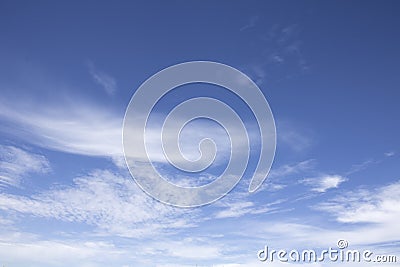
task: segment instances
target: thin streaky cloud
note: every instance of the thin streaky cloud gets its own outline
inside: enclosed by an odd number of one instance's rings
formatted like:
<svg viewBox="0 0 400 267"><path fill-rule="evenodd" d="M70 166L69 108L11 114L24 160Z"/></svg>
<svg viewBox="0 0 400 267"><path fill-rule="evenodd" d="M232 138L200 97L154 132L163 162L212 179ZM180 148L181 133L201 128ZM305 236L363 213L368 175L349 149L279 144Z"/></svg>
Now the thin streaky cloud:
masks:
<svg viewBox="0 0 400 267"><path fill-rule="evenodd" d="M338 222L347 223L369 223L392 224L396 224L400 214L400 182L399 180L394 183L370 190L364 189L355 190L341 194L332 199L315 207L319 210L330 212Z"/></svg>
<svg viewBox="0 0 400 267"><path fill-rule="evenodd" d="M50 164L48 160L45 156L28 151L12 146L0 145L0 186L10 185L14 186L18 186L20 183L22 178L32 173L37 173L44 174L50 172L51 170Z"/></svg>
<svg viewBox="0 0 400 267"><path fill-rule="evenodd" d="M107 170L96 170L86 175L72 179L74 185L42 191L29 196L24 196L8 193L0 193L0 211L12 211L18 214L17 218L25 218L31 216L39 218L56 220L60 222L81 223L95 227L98 234L109 236L137 237L152 236L165 231L172 232L176 229L181 229L195 226L191 221L191 216L195 216L196 211L190 212L170 207L154 200L142 192L130 178L119 175Z"/></svg>
<svg viewBox="0 0 400 267"><path fill-rule="evenodd" d="M291 164L285 164L277 168L273 168L270 173L269 176L271 178L277 178L282 177L293 174L297 174L305 171L313 169L315 165L316 164L314 159L310 159L302 161Z"/></svg>
<svg viewBox="0 0 400 267"><path fill-rule="evenodd" d="M240 31L244 31L255 27L257 22L259 18L258 16L254 16L250 18L248 23L242 27L241 26Z"/></svg>
<svg viewBox="0 0 400 267"><path fill-rule="evenodd" d="M0 120L7 123L11 127L3 127L1 131L14 137L34 145L58 151L83 155L113 157L118 155L122 155L121 132L122 122L122 116L116 114L98 106L85 103L69 103L65 102L58 105L52 104L38 107L27 103L15 103L11 106L9 101L3 100L0 109Z"/></svg>
<svg viewBox="0 0 400 267"><path fill-rule="evenodd" d="M312 159L306 160L289 164L284 164L280 166L275 168L273 167L268 175L267 179L261 188L261 191L264 190L271 192L278 191L284 189L289 186L293 184L293 182L287 180L287 177L294 175L298 175L310 172L313 172L316 164L316 160Z"/></svg>
<svg viewBox="0 0 400 267"><path fill-rule="evenodd" d="M350 249L368 249L379 255L400 255L399 167L400 126L397 122L400 109L397 70L400 63L399 15L400 6L381 3L351 6L340 2L330 5L315 1L311 4L295 1L288 3L258 1L253 3L215 1L212 6L205 4L170 3L160 6L161 12L147 2L125 2L94 5L86 0L76 4L69 1L24 8L17 2L8 1L2 8L0 33L3 41L0 46L0 144L3 148L0 172L0 266L59 267L137 267L184 267L207 266L224 267L284 266L290 263L262 263L257 258L257 251L267 245L272 249L319 249L337 248L337 239L347 239ZM200 157L199 140L208 137L215 141L218 153L215 162L201 174L180 172L165 159L161 145L162 111L168 112L183 100L199 96L216 98L231 106L245 122L251 142L250 162L243 178L232 191L215 203L194 209L176 209L158 202L143 192L130 175L122 149L122 129L125 109L140 84L165 67L190 60L213 60L242 70L260 87L276 118L277 132L277 153L270 174L258 192L248 193L250 178L256 167L261 138L250 109L236 96L201 85L188 90L178 88L159 100L146 130L146 147L154 165L140 164L144 153L131 152L138 174L151 182L156 181L153 167L169 181L185 187L200 186L213 182L223 171L230 158L230 143L224 132L197 121L182 129L179 144L183 155L191 161ZM340 262L298 263L303 266L323 267L340 265ZM371 267L400 267L398 263L369 263ZM346 267L362 266L362 263L345 263ZM166 131L165 141L176 140ZM248 80L236 81L245 87ZM238 133L233 129L231 136L236 139ZM143 131L133 131L134 135L143 135ZM180 198L195 197L181 194Z"/></svg>
<svg viewBox="0 0 400 267"><path fill-rule="evenodd" d="M102 71L98 70L92 62L88 62L87 64L89 69L89 72L92 78L96 83L102 87L107 94L112 95L117 91L117 83L115 79L110 75Z"/></svg>
<svg viewBox="0 0 400 267"><path fill-rule="evenodd" d="M367 160L358 164L356 164L352 165L350 169L345 175L349 175L362 171L366 169L372 165L375 164L380 163L380 161L370 159L368 160Z"/></svg>
<svg viewBox="0 0 400 267"><path fill-rule="evenodd" d="M391 152L387 152L383 154L387 157L391 157L395 155L396 153L393 151L389 151Z"/></svg>

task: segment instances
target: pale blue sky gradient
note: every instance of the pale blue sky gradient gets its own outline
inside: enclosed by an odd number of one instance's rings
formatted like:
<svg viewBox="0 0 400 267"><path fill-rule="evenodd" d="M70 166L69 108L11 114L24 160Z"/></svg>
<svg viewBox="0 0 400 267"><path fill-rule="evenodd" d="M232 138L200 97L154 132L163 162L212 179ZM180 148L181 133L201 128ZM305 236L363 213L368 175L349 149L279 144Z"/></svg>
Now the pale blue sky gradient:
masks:
<svg viewBox="0 0 400 267"><path fill-rule="evenodd" d="M398 220L400 216L399 136L400 64L400 4L396 1L185 1L110 2L102 1L65 2L57 1L0 1L0 265L19 266L266 266L257 260L257 251L263 247L324 249L336 245L337 239L347 239L351 248L372 249L375 253L400 255ZM234 190L223 199L205 207L193 209L172 208L154 200L140 190L130 177L122 157L121 132L123 116L132 95L142 82L165 67L192 60L210 60L230 65L250 76L258 85L268 100L276 120L278 141L275 160L269 177L254 195L247 192L250 174L257 160L257 132L250 131L254 136L249 172ZM169 109L179 101L196 96L212 96L230 103L239 110L248 125L254 124L254 118L238 99L212 86L191 85L167 95L160 104L160 111ZM199 181L178 172L161 161L158 167L175 181L186 185L211 181L224 165L224 155L220 155L217 165L204 174ZM219 136L217 125L204 129L200 123L193 128L200 134L209 131ZM396 263L376 266L400 266Z"/></svg>

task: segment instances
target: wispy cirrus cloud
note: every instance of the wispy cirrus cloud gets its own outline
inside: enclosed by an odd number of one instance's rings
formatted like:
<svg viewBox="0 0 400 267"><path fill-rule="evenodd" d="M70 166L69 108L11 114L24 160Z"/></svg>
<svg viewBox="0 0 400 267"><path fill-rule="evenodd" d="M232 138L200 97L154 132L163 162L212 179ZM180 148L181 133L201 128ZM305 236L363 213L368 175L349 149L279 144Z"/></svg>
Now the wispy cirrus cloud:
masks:
<svg viewBox="0 0 400 267"><path fill-rule="evenodd" d="M44 105L38 106L28 101L15 102L11 105L9 100L0 98L0 121L4 122L0 128L0 132L16 137L31 144L58 151L82 155L107 157L112 158L118 166L126 166L122 159L123 153L122 145L123 114L107 108L91 103L63 99ZM188 124L183 128L182 133L179 137L180 146L185 157L192 160L199 157L198 145L203 138L212 138L217 146L216 164L228 158L230 151L230 141L224 129L209 123L202 121ZM166 163L168 162L164 154L160 134L163 129L167 142L175 142L175 136L169 131L161 128L163 115L157 115L153 117L161 117L149 124L146 130L146 144L148 155L152 161ZM142 138L144 130L137 127L128 127L133 138ZM256 129L253 125L249 128L248 135L255 145L259 142L256 137ZM230 134L243 141L243 150L248 136L241 136L239 131L231 130ZM144 160L141 154L128 155L139 160Z"/></svg>
<svg viewBox="0 0 400 267"><path fill-rule="evenodd" d="M347 178L340 175L322 175L317 177L311 178L307 178L300 181L302 183L311 187L311 190L319 193L323 193L330 189L337 188L344 182L347 181Z"/></svg>
<svg viewBox="0 0 400 267"><path fill-rule="evenodd" d="M285 25L275 24L271 26L268 22L267 30L265 30L266 24L261 16L260 19L253 22L252 24L252 20L246 25L242 29L243 32L248 29L257 28L262 29L263 33L253 37L259 40L260 51L246 69L252 78L257 84L262 85L268 78L269 84L273 81L277 82L295 77L308 72L311 68L302 49L303 43L301 36L302 30L299 24L289 24Z"/></svg>
<svg viewBox="0 0 400 267"><path fill-rule="evenodd" d="M292 185L295 183L292 181L288 181L286 177L303 174L307 172L313 171L316 163L315 159L309 159L302 161L288 164L284 164L278 167L273 167L270 172L268 176L266 181L262 187L262 190L266 190L271 192L281 190L285 188L290 184ZM297 177L295 180L298 181Z"/></svg>
<svg viewBox="0 0 400 267"><path fill-rule="evenodd" d="M118 261L122 255L127 259L130 253L123 249L115 247L112 242L98 241L64 240L43 240L25 233L17 232L13 238L8 240L3 237L0 240L0 256L3 262L12 262L13 265L22 266L28 264L33 267L46 266L89 266L81 262L91 262L91 266L101 266L101 264L96 264L96 262Z"/></svg>
<svg viewBox="0 0 400 267"><path fill-rule="evenodd" d="M259 18L258 16L252 16L249 20L247 24L246 24L240 28L240 31L244 31L255 27L257 22Z"/></svg>
<svg viewBox="0 0 400 267"><path fill-rule="evenodd" d="M21 139L31 144L54 150L81 155L111 157L118 166L124 166L122 145L123 115L93 104L65 101L59 105L50 104L39 107L26 103L14 103L11 107L8 101L0 99L0 121L5 122L3 127L0 127L0 131ZM211 130L200 123L191 127L185 127L181 139L184 155L190 159L197 158L199 155L198 146L202 136L212 137L218 145L218 150L223 154L229 153L230 146L229 141L224 130L218 128ZM167 161L163 151L160 135L162 128L149 126L146 130L146 144L150 158L154 161L166 163ZM132 127L130 133L135 138L142 138L143 129ZM138 154L129 155L138 160L145 160ZM175 141L169 133L165 130L168 140Z"/></svg>
<svg viewBox="0 0 400 267"><path fill-rule="evenodd" d="M74 185L46 191L29 197L24 197L2 194L0 200L2 210L15 213L20 217L33 216L77 223L81 222L94 226L98 236L117 236L146 238L146 243L130 244L130 248L135 250L141 260L149 259L140 264L132 258L124 246L115 247L112 243L103 244L96 241L76 242L65 240L61 242L54 241L55 247L62 248L67 245L72 256L77 254L78 259L94 261L92 266L100 266L94 260L101 253L113 258L114 261L130 259L132 263L144 266L162 266L166 260L179 266L185 266L188 261L203 263L210 259L216 264L232 264L232 266L253 266L250 262L257 266L256 253L264 245L278 246L290 248L302 247L313 248L328 245L333 246L338 238L347 238L352 246L357 245L368 246L376 240L386 242L397 238L392 232L396 227L394 218L381 219L379 224L363 225L357 228L330 228L323 225L310 225L292 221L288 218L278 221L271 220L264 208L274 209L279 207L279 203L273 203L268 207L260 205L262 203L236 198L231 201L223 199L216 207L217 211L214 215L227 221L223 232L224 238L213 237L213 233L219 233L220 229L218 224L207 234L207 238L195 239L188 233L200 231L201 227L194 226L193 222L202 223L197 215L181 209L172 209L145 196L131 181L111 172L98 170L88 175L75 178ZM375 192L383 192L376 199L380 201L394 199L393 194L399 189L397 184L370 190L364 190L362 194L363 198L355 197L353 202L361 204L366 199L374 199ZM32 242L18 242L9 240L0 242L0 247L12 247L27 257L32 250L24 249L28 245L42 251L54 242L49 240ZM349 214L357 209L358 205L350 209L346 208L347 194L352 195L350 191L345 193L342 200L333 199L340 204L333 203L314 212L331 215L334 219L343 209L348 209ZM62 258L62 254L56 254L52 257L38 257L41 262L48 262ZM256 220L252 217L243 217L243 215L258 214L262 220ZM232 220L237 221L240 216L243 222L239 224L231 224ZM382 210L379 204L371 209ZM208 213L203 210L196 210L203 215ZM101 263L108 262L103 257ZM295 221L300 218L293 215ZM209 227L206 222L202 227ZM184 233L191 237L184 238ZM389 206L389 202L381 206ZM80 247L83 254L78 253ZM267 245L265 239L266 235L268 239ZM255 242L261 247L254 246ZM395 212L392 216L399 216ZM163 260L158 261L162 255Z"/></svg>
<svg viewBox="0 0 400 267"><path fill-rule="evenodd" d="M107 94L112 95L116 92L117 88L117 83L115 79L113 77L106 73L97 69L94 64L93 62L89 61L87 64L91 75L93 80L104 89L104 90Z"/></svg>
<svg viewBox="0 0 400 267"><path fill-rule="evenodd" d="M235 199L230 198L226 200L223 200L215 205L220 209L214 214L214 217L218 219L227 218L236 218L249 215L260 214L265 214L273 212L277 212L281 203L285 201L284 199L277 200L269 203L264 203L247 200L243 195L238 195L242 197L233 198Z"/></svg>
<svg viewBox="0 0 400 267"><path fill-rule="evenodd" d="M286 62L294 63L304 71L309 68L303 56L300 48L301 48L302 43L299 38L301 31L299 25L295 24L285 26L275 25L271 27L267 34L263 36L263 40L268 44L268 60L272 63L279 64L288 63Z"/></svg>
<svg viewBox="0 0 400 267"><path fill-rule="evenodd" d="M298 153L306 151L310 149L316 142L315 134L309 129L305 129L296 125L297 124L290 121L284 120L280 120L277 124L277 131L279 132L278 139L278 143L282 144L286 146L292 150Z"/></svg>
<svg viewBox="0 0 400 267"><path fill-rule="evenodd" d="M378 247L376 243L386 244L388 248L392 247L394 253L398 253L399 250L396 244L400 240L400 236L397 219L400 215L400 200L398 192L400 188L400 181L391 184L370 189L365 188L360 188L353 190L342 190L340 194L330 199L320 203L315 202L309 206L303 204L302 209L310 209L308 214L326 217L326 224L314 223L304 223L298 222L299 217L295 216L293 220L289 218L277 221L258 221L250 219L236 228L237 234L243 236L243 238L251 237L255 238L268 236L268 242L266 245L291 248L297 247L312 248L334 246L336 241L341 238L347 240L352 248L372 249L376 253L380 252L388 253L388 249Z"/></svg>
<svg viewBox="0 0 400 267"><path fill-rule="evenodd" d="M12 146L0 145L0 186L9 185L18 186L22 178L29 174L34 173L48 173L51 169L49 162L45 156L28 151Z"/></svg>
<svg viewBox="0 0 400 267"><path fill-rule="evenodd" d="M186 210L171 207L156 201L142 192L131 179L108 171L96 170L87 175L75 178L73 185L40 192L30 196L23 196L4 193L0 194L0 210L14 213L23 218L27 216L42 218L53 219L66 222L81 223L97 227L97 231L103 235L113 235L131 237L154 236L156 232L165 231L172 231L177 228L181 229L193 226L189 221L195 211L191 212ZM189 220L185 219L185 213Z"/></svg>
<svg viewBox="0 0 400 267"><path fill-rule="evenodd" d="M326 211L332 214L338 222L347 223L366 223L395 224L400 216L400 181L381 187L372 190L362 189L348 192L322 204L315 207L319 210Z"/></svg>
<svg viewBox="0 0 400 267"><path fill-rule="evenodd" d="M93 156L113 156L122 154L122 144L121 137L122 117L112 112L104 110L97 106L86 103L80 103L69 101L65 101L57 104L49 104L45 106L39 106L27 103L18 103L14 102L12 106L4 99L0 99L0 120L5 122L0 129L3 132L26 141L31 144L51 149L70 153Z"/></svg>
<svg viewBox="0 0 400 267"><path fill-rule="evenodd" d="M309 170L313 168L315 164L315 160L313 159L310 159L306 160L291 164L285 164L277 168L272 169L269 175L270 178L277 178L287 176L287 175L298 174L305 171Z"/></svg>
<svg viewBox="0 0 400 267"><path fill-rule="evenodd" d="M383 154L387 157L391 157L395 155L396 153L393 151L388 151L390 152L386 152Z"/></svg>

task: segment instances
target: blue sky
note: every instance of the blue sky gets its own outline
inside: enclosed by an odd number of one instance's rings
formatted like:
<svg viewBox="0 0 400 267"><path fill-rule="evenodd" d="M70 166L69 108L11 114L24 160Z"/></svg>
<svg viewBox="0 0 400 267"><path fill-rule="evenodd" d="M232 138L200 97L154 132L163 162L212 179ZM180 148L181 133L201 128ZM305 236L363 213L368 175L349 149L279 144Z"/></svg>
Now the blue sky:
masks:
<svg viewBox="0 0 400 267"><path fill-rule="evenodd" d="M334 247L338 239L347 239L351 248L370 249L377 254L400 254L400 234L398 223L400 216L399 136L400 32L399 5L398 1L218 1L112 2L85 1L81 3L0 1L0 264L7 266L235 266L283 266L279 263L261 263L256 253L266 245L278 249L306 248L315 249ZM193 209L174 208L156 201L143 192L132 179L123 160L121 134L125 110L133 93L150 76L171 65L194 60L210 60L230 65L251 77L264 93L274 114L277 130L277 150L270 175L257 192L249 195L247 188L258 151L257 138L252 146L249 171L232 192L213 204ZM191 96L213 96L238 108L247 124L255 121L249 110L229 94L206 85L189 85L186 89L170 93L161 103L159 114ZM198 123L188 129L186 154L192 151L190 146L198 143L191 133L210 133L225 148L226 139L217 126ZM160 161L158 166L175 182L185 184L197 183L196 177L187 177ZM200 182L209 181L225 165L223 148L214 167L202 174ZM311 266L331 266L327 261ZM368 266L400 266L392 263ZM153 126L159 126L156 115Z"/></svg>

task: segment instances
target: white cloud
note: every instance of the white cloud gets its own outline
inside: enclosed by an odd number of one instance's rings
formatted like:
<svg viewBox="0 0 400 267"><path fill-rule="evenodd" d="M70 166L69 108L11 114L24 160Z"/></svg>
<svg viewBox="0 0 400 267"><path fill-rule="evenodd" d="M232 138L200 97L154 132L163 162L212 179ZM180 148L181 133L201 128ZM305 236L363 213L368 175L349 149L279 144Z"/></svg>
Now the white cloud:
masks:
<svg viewBox="0 0 400 267"><path fill-rule="evenodd" d="M272 203L260 205L256 203L249 201L242 200L242 201L233 202L229 203L222 204L223 209L219 211L214 215L216 219L227 218L236 218L241 217L246 215L257 214L263 214L273 212L278 208L274 207L273 206L277 203Z"/></svg>
<svg viewBox="0 0 400 267"><path fill-rule="evenodd" d="M391 157L395 155L395 152L391 151L389 152L387 152L383 154L387 157Z"/></svg>
<svg viewBox="0 0 400 267"><path fill-rule="evenodd" d="M304 223L291 222L282 218L278 221L257 221L253 220L245 221L241 224L236 226L238 237L235 238L239 241L245 242L246 238L251 238L251 243L261 243L261 245L267 245L271 248L284 248L290 250L295 248L314 249L336 247L336 243L339 239L343 239L347 240L351 249L361 248L362 249L373 249L377 254L379 250L388 253L388 252L378 248L377 243L384 244L389 244L399 240L399 235L397 228L396 222L389 224L375 224L352 226L340 224L335 224L326 220L326 224L315 225L306 218L300 219L306 222ZM393 249L399 252L399 248L394 245ZM300 220L296 216L295 221ZM326 217L326 213L321 215Z"/></svg>
<svg viewBox="0 0 400 267"><path fill-rule="evenodd" d="M293 221L280 217L277 221L270 220L274 217L264 217L260 220L249 216L238 221L237 216L231 216L236 210L239 214L244 210L249 213L258 205L249 201L240 203L237 198L231 202L224 199L217 203L224 211L234 210L232 214L226 214L223 225L209 220L196 227L183 229L194 222L201 223L201 219L194 212L207 212L203 210L174 209L154 201L146 196L129 180L107 171L96 171L89 175L76 178L73 186L50 190L28 197L20 197L7 194L0 195L0 208L8 213L15 212L22 216L34 216L44 218L53 218L64 221L83 222L96 227L94 231L108 239L115 235L132 237L138 242L134 244L126 244L116 247L110 243L103 244L92 241L81 242L63 241L49 241L25 242L5 240L0 242L0 250L5 251L9 248L25 256L20 259L28 261L29 253L40 253L48 246L53 246L61 251L67 245L65 251L69 251L77 260L69 263L74 266L85 266L82 262L92 262L94 267L109 262L105 257L116 257L114 263L119 259L125 259L125 263L136 266L183 266L198 263L200 266L211 259L214 264L237 266L259 266L263 264L256 261L256 251L264 245L270 245L274 248L285 248L289 249L303 247L313 249L328 246L335 246L335 242L340 238L348 239L351 247L371 248L376 252L389 253L369 246L376 242L388 242L399 239L397 221L399 214L394 207L399 207L398 198L395 194L399 189L400 182L373 190L363 190L351 197L353 192L349 191L340 199L336 199L323 206L323 213L327 212L335 217L344 216L343 210L358 217L366 211L357 209L366 200L374 204L373 210L378 210L382 213L371 214L369 221L376 223L354 227L342 227L342 221L337 218L339 225L334 224L313 226L313 222L308 220L303 224L297 221L305 219L294 214ZM42 262L51 262L58 259L62 261L64 256L57 251L46 258L46 254L38 256ZM131 264L126 262L129 258L129 251L135 251ZM198 238L202 230L206 238ZM137 265L137 259L144 262ZM32 250L25 249L32 245ZM378 222L371 219L380 218ZM356 222L366 222L364 219ZM86 244L94 242L93 246ZM10 254L4 258L10 259ZM99 261L93 261L97 257ZM348 208L347 202L351 203ZM77 250L82 247L82 251Z"/></svg>
<svg viewBox="0 0 400 267"><path fill-rule="evenodd" d="M34 153L12 146L0 145L0 185L12 185L17 186L20 182L23 177L31 173L46 173L51 170L49 162L45 156Z"/></svg>
<svg viewBox="0 0 400 267"><path fill-rule="evenodd" d="M117 83L115 79L111 76L110 75L98 70L91 61L88 64L89 71L94 81L98 84L104 89L107 94L112 95L116 92L117 88Z"/></svg>
<svg viewBox="0 0 400 267"><path fill-rule="evenodd" d="M303 43L300 38L301 30L299 26L294 24L286 26L275 24L268 29L264 29L262 34L257 36L256 39L261 40L264 48L262 52L263 57L258 54L253 60L252 64L246 67L247 71L255 82L259 85L265 83L267 76L270 83L273 78L279 83L282 79L289 79L299 75L308 71L310 67L305 58L302 52L302 45ZM257 26L256 19L251 19L248 24L243 26L240 30L245 31ZM284 68L284 72L280 71Z"/></svg>
<svg viewBox="0 0 400 267"><path fill-rule="evenodd" d="M298 132L292 131L282 131L280 135L279 136L279 140L287 144L291 148L295 151L298 152L302 151L308 148L311 144L311 140L307 137Z"/></svg>
<svg viewBox="0 0 400 267"><path fill-rule="evenodd" d="M161 231L172 231L177 228L190 227L194 225L188 221L196 212L171 207L156 201L142 192L131 179L123 177L107 171L97 170L86 176L75 178L73 186L52 189L28 197L4 193L0 195L0 209L9 213L16 213L18 217L32 216L42 218L50 218L65 222L82 223L96 227L99 234L104 235L112 235L134 237L150 235L152 236Z"/></svg>
<svg viewBox="0 0 400 267"><path fill-rule="evenodd" d="M117 114L101 107L77 101L63 102L39 107L25 103L14 103L11 107L6 100L0 101L0 119L6 122L7 127L0 128L3 132L20 138L32 144L59 151L90 156L100 156L111 157L118 166L124 166L122 143L123 114ZM200 140L205 137L212 138L217 145L218 152L216 164L228 157L230 150L229 139L222 128L215 127L209 128L201 122L191 124L183 129L180 139L180 147L185 157L189 159L197 159L200 154L198 147ZM161 129L162 121L159 119L146 128L146 143L148 154L152 161L165 163L169 162L164 155L161 140ZM137 127L131 127L129 133L135 138L142 138L143 130ZM144 162L143 155L136 153L133 149L133 154L128 156ZM166 142L175 142L174 136L165 130ZM231 135L238 135L234 128Z"/></svg>
<svg viewBox="0 0 400 267"><path fill-rule="evenodd" d="M176 257L182 259L208 260L213 259L217 259L222 256L222 248L218 246L214 245L207 244L207 242L201 242L200 240L196 240L192 238L188 238L181 241L170 241L166 243L160 245L169 249L167 253L169 256Z"/></svg>
<svg viewBox="0 0 400 267"><path fill-rule="evenodd" d="M221 218L240 217L246 214L253 214L257 213L266 212L269 210L267 209L258 209L256 208L254 203L249 201L237 201L239 202L227 203L226 203L221 206L225 207L225 208L215 214L215 218Z"/></svg>
<svg viewBox="0 0 400 267"><path fill-rule="evenodd" d="M285 198L278 198L280 199L273 198L269 200L265 198L259 199L257 198L264 193L262 193L263 189L258 191L256 195L248 192L248 180L239 183L235 189L230 192L223 198L212 204L213 209L214 209L211 217L214 219L235 218L243 217L249 215L249 216L259 214L269 214L287 210L280 210L279 208L281 204L288 200ZM270 184L265 187L270 190L271 185Z"/></svg>
<svg viewBox="0 0 400 267"><path fill-rule="evenodd" d="M292 164L286 164L281 166L277 168L273 168L270 173L268 177L274 178L278 178L283 177L289 175L296 174L312 169L315 164L315 160L314 159L310 159L308 160L302 161Z"/></svg>
<svg viewBox="0 0 400 267"><path fill-rule="evenodd" d="M296 247L318 247L335 246L335 242L339 239L346 239L352 248L360 247L366 249L371 249L378 253L378 249L376 243L386 244L400 240L400 233L398 230L398 219L400 216L400 198L398 193L400 189L400 181L389 185L368 190L364 189L344 191L341 195L323 203L319 204L314 204L314 210L325 212L322 214L313 214L320 216L325 216L325 220L326 224L315 224L308 222L304 224L287 220L276 222L268 222L253 221L242 225L237 230L239 234L243 232L246 236L261 237L268 236L268 241L271 245L291 248ZM329 218L334 219L337 223L333 223ZM393 248L398 252L398 246Z"/></svg>
<svg viewBox="0 0 400 267"><path fill-rule="evenodd" d="M371 160L366 160L358 164L353 164L348 172L346 172L346 175L350 175L364 170L366 169L373 164L376 164L380 162L380 161L369 159Z"/></svg>
<svg viewBox="0 0 400 267"><path fill-rule="evenodd" d="M347 192L345 195L341 195L330 201L317 206L319 210L327 211L334 215L339 222L348 223L381 223L379 224L388 223L397 223L398 218L400 218L400 181L399 181L390 185L371 190L360 190Z"/></svg>
<svg viewBox="0 0 400 267"><path fill-rule="evenodd" d="M46 241L34 239L28 240L22 240L18 241L14 240L7 240L7 241L0 239L0 256L2 263L8 265L24 266L28 265L33 267L37 267L45 265L50 266L102 266L97 262L111 262L121 257L121 251L115 248L113 244L102 242L95 242L67 241L60 241L56 240L52 241ZM87 264L92 261L91 265Z"/></svg>
<svg viewBox="0 0 400 267"><path fill-rule="evenodd" d="M315 159L310 159L290 164L285 164L278 167L273 167L268 175L266 182L262 185L262 190L273 191L277 191L285 188L289 185L285 183L293 184L293 182L285 181L285 178L292 175L296 175L302 173L313 170L315 163Z"/></svg>
<svg viewBox="0 0 400 267"><path fill-rule="evenodd" d="M114 156L122 154L122 117L96 106L92 106L76 101L58 103L38 106L27 103L15 103L11 106L9 101L2 100L0 106L0 119L6 122L2 128L3 132L19 138L32 144L55 150L72 153L94 156Z"/></svg>
<svg viewBox="0 0 400 267"><path fill-rule="evenodd" d="M312 178L308 178L301 180L301 183L303 183L310 186L312 191L318 192L321 193L325 192L330 189L334 188L338 188L340 184L348 180L346 178L339 175L323 175L318 177Z"/></svg>
<svg viewBox="0 0 400 267"><path fill-rule="evenodd" d="M311 147L316 141L315 135L313 133L310 129L306 129L296 125L293 121L281 120L277 124L278 140L278 144L282 144L289 148L295 152L300 153L305 151Z"/></svg>
<svg viewBox="0 0 400 267"><path fill-rule="evenodd" d="M4 228L7 226L9 226L13 224L13 221L11 220L0 217L0 225L3 229Z"/></svg>
<svg viewBox="0 0 400 267"><path fill-rule="evenodd" d="M249 20L249 22L245 25L240 28L240 31L244 31L255 27L257 22L259 18L258 16L252 16Z"/></svg>
<svg viewBox="0 0 400 267"><path fill-rule="evenodd" d="M231 147L230 140L225 130L220 126L205 120L196 120L185 125L179 134L179 148L184 158L190 161L198 160L200 157L205 158L212 158L211 153L201 153L199 147L200 142L206 138L212 139L216 147L216 158L214 158L214 164L219 164L225 160L228 160ZM173 129L162 129L163 121L160 115L155 122L150 123L146 129L146 147L150 160L157 162L168 163L168 161L164 154L164 148L162 144L161 135L162 131L164 131L164 143L168 142L171 143L176 142L177 138L174 134ZM139 137L143 133L143 129L133 127L129 129L130 136ZM181 157L173 153L169 153L168 156L171 162L179 163ZM239 132L231 129L231 137L239 139L244 137L239 135ZM135 154L130 156L139 160L142 159ZM243 149L247 149L244 146L245 142L243 140ZM154 115L156 118L158 115Z"/></svg>
<svg viewBox="0 0 400 267"><path fill-rule="evenodd" d="M302 218L294 214L285 218L281 217L277 220L258 220L253 217L242 219L240 224L233 225L225 232L234 231L237 235L235 239L237 243L246 243L255 244L260 243L275 248L283 248L287 249L300 248L316 249L321 248L335 247L338 239L346 239L349 243L351 248L370 249L376 254L399 253L398 245L394 244L390 247L378 247L375 243L389 244L400 241L400 233L398 229L398 219L400 215L400 198L398 193L400 189L400 181L390 185L368 190L344 191L341 196L320 204L314 204L315 211L307 211ZM309 219L308 215L326 218L322 224ZM332 222L333 218L337 222Z"/></svg>

